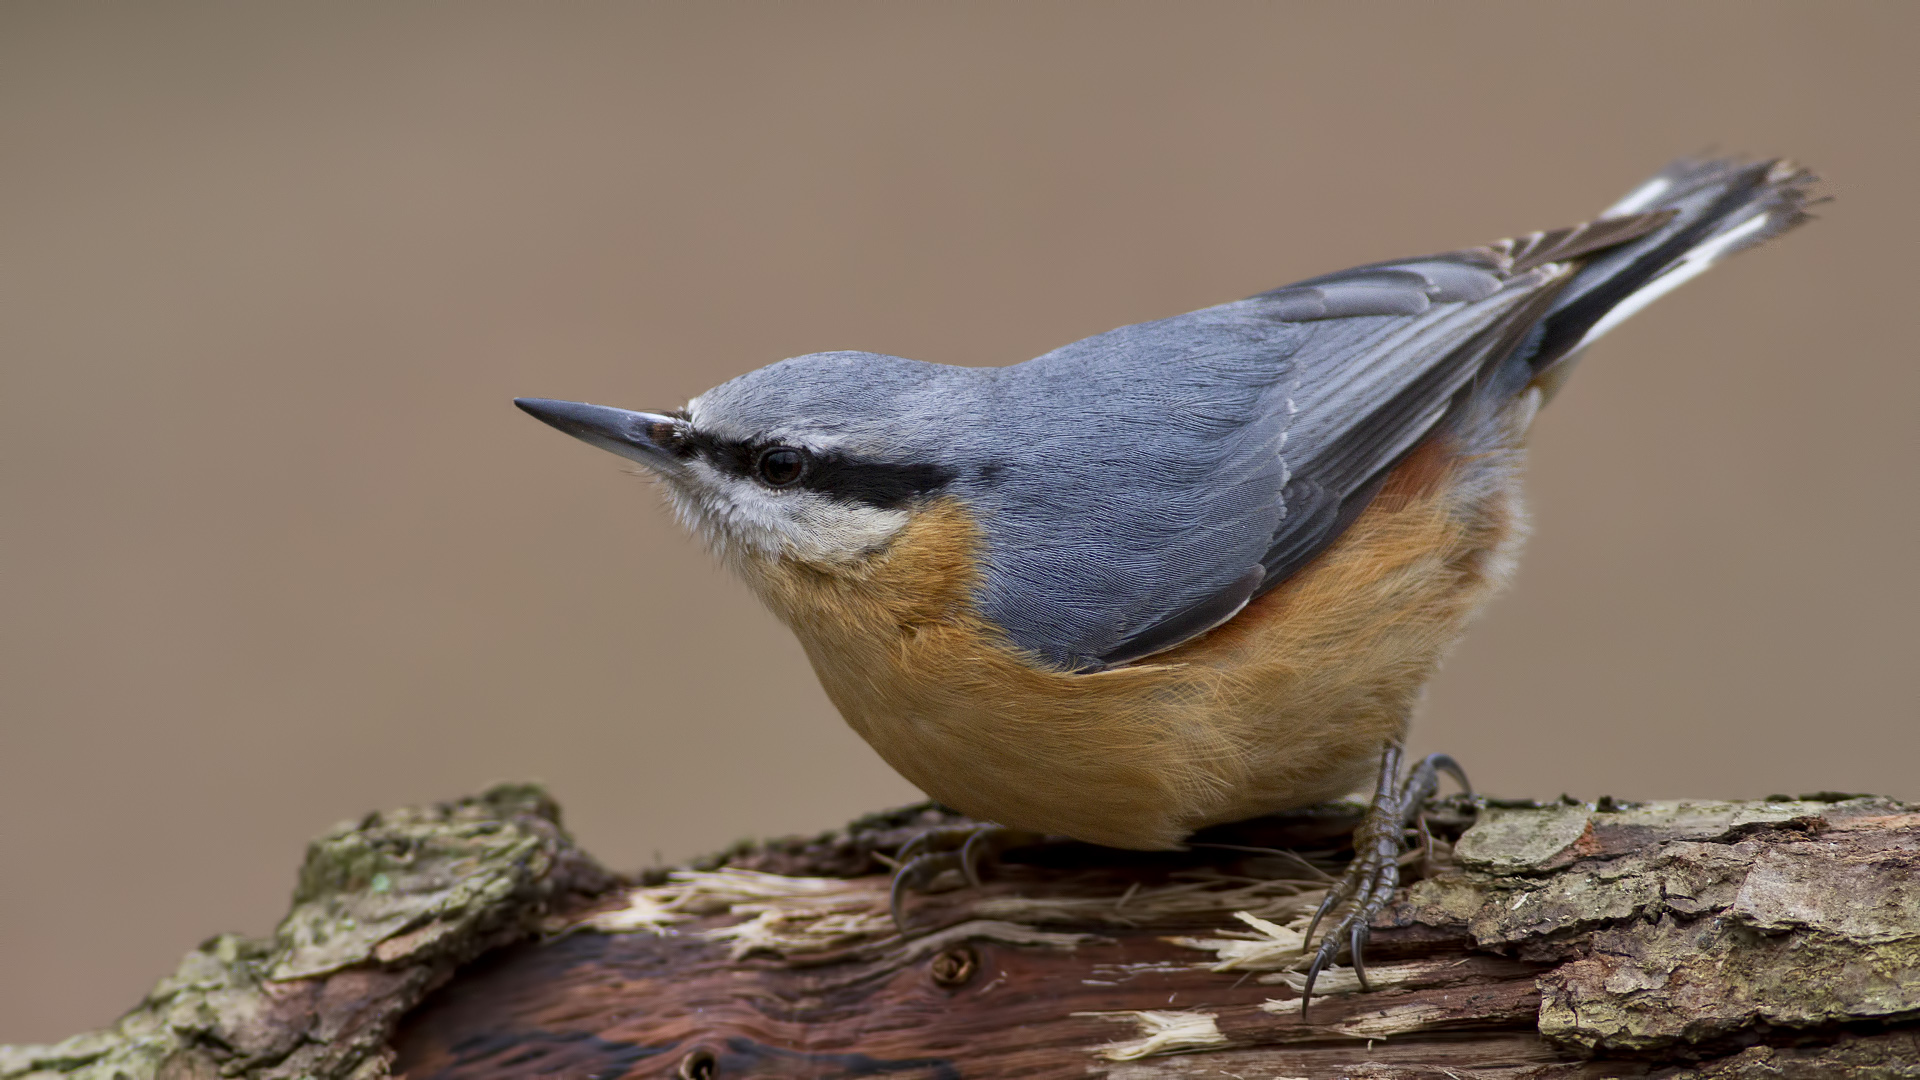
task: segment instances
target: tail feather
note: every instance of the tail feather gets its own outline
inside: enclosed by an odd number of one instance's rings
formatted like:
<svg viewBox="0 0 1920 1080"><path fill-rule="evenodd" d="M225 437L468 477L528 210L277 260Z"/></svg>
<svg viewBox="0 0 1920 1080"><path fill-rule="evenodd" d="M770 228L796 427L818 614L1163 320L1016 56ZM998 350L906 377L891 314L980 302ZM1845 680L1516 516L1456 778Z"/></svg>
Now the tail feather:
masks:
<svg viewBox="0 0 1920 1080"><path fill-rule="evenodd" d="M1543 319L1539 342L1527 360L1538 378L1553 386L1565 372L1553 372L1624 319L1727 256L1766 241L1807 221L1813 174L1787 159L1753 163L1725 160L1675 162L1603 213L1602 220L1668 212L1672 217L1655 231L1596 257L1580 269Z"/></svg>

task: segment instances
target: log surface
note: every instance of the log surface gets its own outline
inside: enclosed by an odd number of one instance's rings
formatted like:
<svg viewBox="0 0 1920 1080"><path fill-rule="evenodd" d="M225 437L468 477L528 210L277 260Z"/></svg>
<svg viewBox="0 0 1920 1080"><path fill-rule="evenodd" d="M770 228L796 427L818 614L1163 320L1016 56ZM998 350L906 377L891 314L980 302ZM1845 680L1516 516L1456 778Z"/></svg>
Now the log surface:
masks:
<svg viewBox="0 0 1920 1080"><path fill-rule="evenodd" d="M1376 927L1367 993L1348 970L1335 970L1307 1018L1298 1009L1303 920L1323 893L1323 868L1353 817L1339 812L1246 824L1209 839L1312 856L1201 848L1180 856L1140 857L1058 843L1011 852L986 884L919 899L911 911L918 936L901 939L885 917L887 875L855 869L937 819L875 821L813 844L747 850L619 895L550 938L503 951L433 998L399 1032L397 1069L411 1077L466 1080L532 1075L663 1077L1233 1077L1574 1077L1920 1075L1920 813L1886 800L1858 799L1489 807L1470 829L1460 806L1436 808L1433 827L1456 838Z"/></svg>
<svg viewBox="0 0 1920 1080"><path fill-rule="evenodd" d="M1432 850L1409 861L1409 886L1375 924L1367 992L1344 967L1324 976L1307 1017L1298 1008L1304 922L1339 864L1359 807L1342 804L1213 831L1189 852L1143 855L1048 841L1006 851L982 884L914 897L904 939L886 916L887 856L925 828L958 822L929 806L873 815L831 835L742 846L684 869L619 881L572 847L544 795L520 786L451 805L372 816L315 842L293 911L270 941L216 938L115 1028L50 1047L0 1048L0 1080L234 1077L477 1080L508 1077L901 1078L1037 1077L1573 1080L1577 1078L1920 1078L1920 808L1879 798L1826 795L1748 803L1431 804Z"/></svg>

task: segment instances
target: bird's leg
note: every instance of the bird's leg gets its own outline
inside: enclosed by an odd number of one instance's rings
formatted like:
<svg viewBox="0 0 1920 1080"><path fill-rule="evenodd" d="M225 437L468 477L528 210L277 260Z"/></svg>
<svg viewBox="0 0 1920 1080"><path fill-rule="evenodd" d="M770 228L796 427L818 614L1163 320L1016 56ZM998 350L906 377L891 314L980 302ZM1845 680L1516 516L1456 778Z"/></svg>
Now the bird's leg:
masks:
<svg viewBox="0 0 1920 1080"><path fill-rule="evenodd" d="M1399 774L1402 751L1397 743L1388 743L1383 754L1377 788L1371 807L1353 834L1354 857L1340 881L1331 888L1309 924L1306 937L1309 943L1321 919L1350 899L1351 903L1344 916L1329 930L1308 969L1301 998L1304 1018L1318 974L1336 959L1344 944L1349 950L1352 966L1363 990L1368 988L1363 955L1372 920L1391 900L1399 882L1399 861L1408 827L1418 820L1424 802L1436 793L1441 771L1451 775L1471 796L1472 788L1460 765L1445 754L1431 754L1418 763L1403 782Z"/></svg>
<svg viewBox="0 0 1920 1080"><path fill-rule="evenodd" d="M923 892L945 871L958 868L968 886L977 887L981 884L978 869L982 857L993 856L1028 835L992 825L934 827L920 834L901 847L895 855L896 866L890 890L890 910L896 927L903 936L908 932L903 903L909 890Z"/></svg>

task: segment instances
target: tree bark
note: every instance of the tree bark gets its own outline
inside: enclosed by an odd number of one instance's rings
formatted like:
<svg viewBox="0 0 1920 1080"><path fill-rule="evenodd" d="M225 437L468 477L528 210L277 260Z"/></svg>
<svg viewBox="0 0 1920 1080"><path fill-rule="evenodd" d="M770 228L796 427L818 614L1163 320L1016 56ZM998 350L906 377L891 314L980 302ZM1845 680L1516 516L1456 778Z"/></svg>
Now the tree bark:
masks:
<svg viewBox="0 0 1920 1080"><path fill-rule="evenodd" d="M1503 1079L1920 1077L1920 806L1835 794L1758 802L1430 805L1431 849L1408 860L1410 885L1375 923L1364 992L1349 968L1323 974L1308 1016L1300 1015L1303 930L1360 810L1346 803L1211 831L1188 853L1140 854L1046 841L1004 851L979 888L961 885L910 900L908 937L888 917L886 856L926 828L964 823L929 806L873 815L830 835L743 846L685 868L621 881L572 847L544 793L519 785L453 804L375 815L314 842L291 913L269 941L215 938L114 1028L49 1047L0 1048L0 1080L227 1077L479 1080L510 1077L1115 1077L1499 1078Z"/></svg>

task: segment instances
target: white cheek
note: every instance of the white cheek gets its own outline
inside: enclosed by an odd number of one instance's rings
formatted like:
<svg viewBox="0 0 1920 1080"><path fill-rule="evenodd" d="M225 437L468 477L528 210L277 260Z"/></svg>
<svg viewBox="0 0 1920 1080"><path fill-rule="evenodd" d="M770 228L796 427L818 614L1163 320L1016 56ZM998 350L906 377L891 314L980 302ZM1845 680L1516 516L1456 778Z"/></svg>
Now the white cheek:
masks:
<svg viewBox="0 0 1920 1080"><path fill-rule="evenodd" d="M683 521L700 534L724 559L751 553L762 558L787 557L818 564L842 564L867 556L885 545L908 521L907 512L845 504L811 491L773 491L749 480L723 475L698 460L691 462L687 476L667 483L670 500Z"/></svg>

